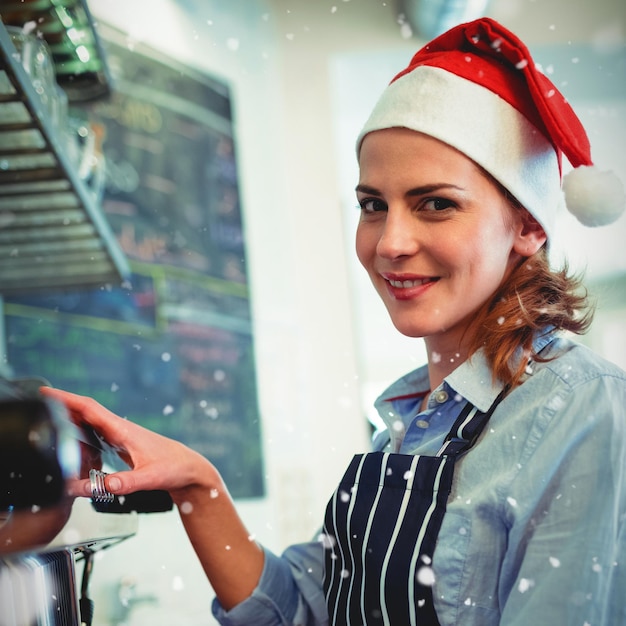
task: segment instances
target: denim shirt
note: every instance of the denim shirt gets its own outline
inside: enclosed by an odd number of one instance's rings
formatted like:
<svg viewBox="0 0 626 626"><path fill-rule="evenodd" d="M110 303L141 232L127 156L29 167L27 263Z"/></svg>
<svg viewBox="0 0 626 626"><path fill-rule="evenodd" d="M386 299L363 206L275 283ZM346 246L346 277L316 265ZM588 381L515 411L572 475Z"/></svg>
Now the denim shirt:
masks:
<svg viewBox="0 0 626 626"><path fill-rule="evenodd" d="M567 339L549 335L539 339L536 346L549 361L531 363L524 382L501 401L475 446L456 462L454 482L433 558L435 606L441 626L522 626L546 624L564 626L617 626L626 622L626 373L582 346ZM481 352L455 369L429 397L427 410L420 414L419 407L428 387L428 373L425 366L394 382L375 403L388 429L375 437L374 448L407 454L435 455L466 400L485 412L503 387L495 382ZM329 624L322 590L324 547L319 540L289 547L280 557L266 550L264 569L258 587L249 598L226 613L215 600L212 611L221 624L232 626L322 625Z"/></svg>

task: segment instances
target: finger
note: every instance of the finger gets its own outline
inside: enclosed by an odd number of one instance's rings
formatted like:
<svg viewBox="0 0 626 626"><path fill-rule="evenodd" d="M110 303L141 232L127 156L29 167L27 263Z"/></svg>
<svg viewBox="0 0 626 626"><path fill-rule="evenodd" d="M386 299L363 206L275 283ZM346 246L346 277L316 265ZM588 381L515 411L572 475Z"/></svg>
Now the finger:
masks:
<svg viewBox="0 0 626 626"><path fill-rule="evenodd" d="M91 426L110 444L114 446L121 445L128 439L128 431L138 427L132 423L116 415L90 397L83 396L62 390L49 387L40 387L41 394L62 403L68 410L73 421L79 424L85 423Z"/></svg>
<svg viewBox="0 0 626 626"><path fill-rule="evenodd" d="M162 471L152 471L148 467L147 469L137 470L122 471L110 474L105 477L105 487L111 493L118 495L127 495L139 491L160 489L164 487Z"/></svg>
<svg viewBox="0 0 626 626"><path fill-rule="evenodd" d="M50 387L40 387L41 394L58 401L65 405L69 411L94 426L107 420L122 420L117 416L91 398L66 391Z"/></svg>
<svg viewBox="0 0 626 626"><path fill-rule="evenodd" d="M66 494L71 497L91 497L92 493L91 486L91 481L88 479L69 479L66 483Z"/></svg>

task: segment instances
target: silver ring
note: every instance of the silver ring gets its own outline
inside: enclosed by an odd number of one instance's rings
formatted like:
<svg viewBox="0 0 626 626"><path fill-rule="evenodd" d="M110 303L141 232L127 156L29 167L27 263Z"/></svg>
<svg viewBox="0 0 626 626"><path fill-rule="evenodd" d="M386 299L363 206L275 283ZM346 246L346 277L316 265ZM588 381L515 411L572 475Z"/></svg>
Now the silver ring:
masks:
<svg viewBox="0 0 626 626"><path fill-rule="evenodd" d="M97 503L110 503L114 501L114 495L106 489L104 477L108 474L92 468L89 472L89 477L91 485L92 500Z"/></svg>

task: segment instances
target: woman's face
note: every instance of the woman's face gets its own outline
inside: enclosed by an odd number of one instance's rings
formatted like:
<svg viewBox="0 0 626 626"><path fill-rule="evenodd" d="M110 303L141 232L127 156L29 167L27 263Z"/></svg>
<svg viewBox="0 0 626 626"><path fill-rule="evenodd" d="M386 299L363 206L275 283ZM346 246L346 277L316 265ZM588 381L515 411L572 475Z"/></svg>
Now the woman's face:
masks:
<svg viewBox="0 0 626 626"><path fill-rule="evenodd" d="M493 294L522 253L519 234L522 229L521 212L513 209L496 185L466 156L438 140L407 129L394 128L370 133L364 139L359 156L360 176L357 193L361 214L356 237L357 254L386 306L396 328L406 336L436 339L441 350L459 350L463 334L475 312Z"/></svg>

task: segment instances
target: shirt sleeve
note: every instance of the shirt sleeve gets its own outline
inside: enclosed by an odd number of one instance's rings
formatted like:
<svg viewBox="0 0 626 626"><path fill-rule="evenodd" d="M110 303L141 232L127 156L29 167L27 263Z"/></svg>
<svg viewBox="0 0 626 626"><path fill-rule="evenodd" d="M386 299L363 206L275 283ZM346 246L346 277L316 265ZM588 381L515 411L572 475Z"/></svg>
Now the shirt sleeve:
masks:
<svg viewBox="0 0 626 626"><path fill-rule="evenodd" d="M213 603L213 615L222 626L309 626L327 626L328 622L326 605L322 588L324 557L322 543L317 541L290 546L280 557L264 548L265 555L264 568L258 585L250 597L228 611L224 610L216 598Z"/></svg>
<svg viewBox="0 0 626 626"><path fill-rule="evenodd" d="M543 416L548 424L547 428L527 433L529 456L521 461L521 468L506 498L505 522L509 527L509 547L501 567L500 586L501 626L516 626L542 624L609 626L626 623L626 605L624 601L626 554L625 536L626 512L626 380L617 376L600 376L586 380L583 384L546 397Z"/></svg>

